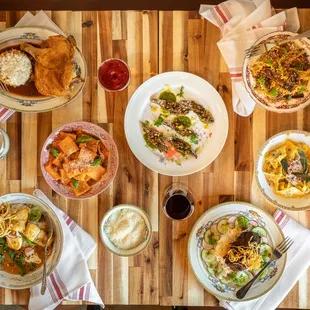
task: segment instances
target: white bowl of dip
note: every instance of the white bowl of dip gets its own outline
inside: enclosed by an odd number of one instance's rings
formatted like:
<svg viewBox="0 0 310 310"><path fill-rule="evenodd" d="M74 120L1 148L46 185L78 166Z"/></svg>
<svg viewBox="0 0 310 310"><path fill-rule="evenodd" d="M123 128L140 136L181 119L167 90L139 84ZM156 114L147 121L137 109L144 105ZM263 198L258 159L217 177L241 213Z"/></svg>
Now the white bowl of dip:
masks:
<svg viewBox="0 0 310 310"><path fill-rule="evenodd" d="M145 211L138 207L133 205L121 204L113 208L106 213L101 222L100 229L100 233L101 239L105 246L113 253L119 256L131 256L136 255L145 249L151 240L152 230L151 223L149 218Z"/></svg>

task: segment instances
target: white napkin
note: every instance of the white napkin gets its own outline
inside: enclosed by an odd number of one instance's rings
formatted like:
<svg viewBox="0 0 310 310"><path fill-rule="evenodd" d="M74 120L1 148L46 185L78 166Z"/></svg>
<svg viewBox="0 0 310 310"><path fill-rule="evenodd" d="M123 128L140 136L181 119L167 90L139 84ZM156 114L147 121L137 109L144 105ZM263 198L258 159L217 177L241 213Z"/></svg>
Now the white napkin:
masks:
<svg viewBox="0 0 310 310"><path fill-rule="evenodd" d="M286 267L283 274L278 282L268 293L257 299L246 302L233 302L222 300L220 300L220 305L229 310L272 310L276 308L287 295L299 279L306 271L310 264L310 231L296 222L280 210L277 210L274 215L274 218L282 229L285 236L289 236L295 242L288 251L287 254L287 260Z"/></svg>
<svg viewBox="0 0 310 310"><path fill-rule="evenodd" d="M47 279L47 289L45 295L42 296L40 292L41 288L41 284L31 288L31 292L29 304L29 310L51 310L56 308L63 299L77 301L88 301L99 305L104 308L103 302L99 295L93 282L86 262L95 248L96 244L92 237L78 226L72 219L54 205L52 203L41 190L36 189L33 194L46 203L55 211L61 223L64 237L64 244L62 256L56 268L53 272Z"/></svg>
<svg viewBox="0 0 310 310"><path fill-rule="evenodd" d="M255 107L255 103L246 90L242 78L242 68L246 49L251 47L258 39L267 34L276 31L288 31L297 32L300 25L297 10L298 9L294 8L275 14L269 0L228 0L216 6L212 5L201 5L200 10L200 14L209 21L220 28L223 37L217 44L224 59L228 67L232 81L233 108L236 113L242 116L249 116L253 111Z"/></svg>
<svg viewBox="0 0 310 310"><path fill-rule="evenodd" d="M31 13L29 11L25 13L25 14L19 21L15 26L15 27L28 26L42 26L58 33L64 35L64 34L60 28L42 11L41 11L37 14L35 16ZM15 112L16 111L12 110L0 106L0 122L5 123Z"/></svg>

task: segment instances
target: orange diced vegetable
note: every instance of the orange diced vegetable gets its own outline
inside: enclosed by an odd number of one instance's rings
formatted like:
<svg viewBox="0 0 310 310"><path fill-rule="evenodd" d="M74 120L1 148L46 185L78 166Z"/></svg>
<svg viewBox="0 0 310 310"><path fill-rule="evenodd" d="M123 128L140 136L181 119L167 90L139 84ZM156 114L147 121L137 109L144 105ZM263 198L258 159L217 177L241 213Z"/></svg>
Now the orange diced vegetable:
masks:
<svg viewBox="0 0 310 310"><path fill-rule="evenodd" d="M107 169L101 166L94 166L89 169L86 174L92 179L96 181L99 181L104 174L106 173Z"/></svg>
<svg viewBox="0 0 310 310"><path fill-rule="evenodd" d="M79 149L79 148L76 144L72 137L68 136L62 140L58 145L62 152L67 156L69 156L74 153L78 151Z"/></svg>
<svg viewBox="0 0 310 310"><path fill-rule="evenodd" d="M60 169L61 181L62 184L67 185L70 183L71 179L69 178L64 170L65 169Z"/></svg>
<svg viewBox="0 0 310 310"><path fill-rule="evenodd" d="M91 189L91 188L87 183L86 181L77 181L78 187L77 185L77 189L71 181L70 185L76 196L79 196L85 193Z"/></svg>
<svg viewBox="0 0 310 310"><path fill-rule="evenodd" d="M60 174L59 176L58 172L55 171L51 165L52 164L48 164L44 166L46 167L45 168L48 173L56 180L59 180L60 178Z"/></svg>
<svg viewBox="0 0 310 310"><path fill-rule="evenodd" d="M84 147L80 149L80 151L78 159L82 161L89 162L89 163L94 161L95 157L96 157L97 153L93 152L87 148L85 147Z"/></svg>
<svg viewBox="0 0 310 310"><path fill-rule="evenodd" d="M76 135L72 133L61 131L59 134L59 136L63 139L67 137L68 136L69 136L74 140L76 140Z"/></svg>

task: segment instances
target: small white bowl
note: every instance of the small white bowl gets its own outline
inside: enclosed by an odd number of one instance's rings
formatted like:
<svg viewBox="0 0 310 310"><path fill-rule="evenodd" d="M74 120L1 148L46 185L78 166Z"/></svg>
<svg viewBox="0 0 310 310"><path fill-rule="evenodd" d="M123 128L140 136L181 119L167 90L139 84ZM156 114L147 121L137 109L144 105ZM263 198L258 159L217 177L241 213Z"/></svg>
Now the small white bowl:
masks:
<svg viewBox="0 0 310 310"><path fill-rule="evenodd" d="M261 148L258 153L255 170L256 180L259 187L264 196L272 203L278 207L289 210L296 211L306 210L310 209L310 196L309 194L302 197L292 198L286 198L275 194L273 190L266 179L263 171L264 157L267 152L273 149L282 144L284 144L285 140L289 139L293 141L302 142L310 145L310 133L305 131L293 130L289 130L277 134L270 138Z"/></svg>
<svg viewBox="0 0 310 310"><path fill-rule="evenodd" d="M106 213L101 222L100 227L100 233L101 239L104 244L107 248L110 251L114 254L120 256L131 256L136 255L144 250L148 245L151 239L152 232L152 228L150 220L146 212L140 208L132 205L122 204L114 207ZM127 209L135 211L144 219L146 225L147 231L147 235L137 247L128 250L118 248L111 242L109 238L105 232L104 227L107 221L112 214L117 211L122 209Z"/></svg>

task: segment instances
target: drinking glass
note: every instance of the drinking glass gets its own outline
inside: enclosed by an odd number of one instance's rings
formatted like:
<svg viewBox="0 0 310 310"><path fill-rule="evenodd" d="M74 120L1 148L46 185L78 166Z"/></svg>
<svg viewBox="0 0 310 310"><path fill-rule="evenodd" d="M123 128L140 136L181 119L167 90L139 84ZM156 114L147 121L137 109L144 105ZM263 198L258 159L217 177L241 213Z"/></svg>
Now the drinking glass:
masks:
<svg viewBox="0 0 310 310"><path fill-rule="evenodd" d="M0 127L0 159L4 158L5 156L8 152L10 147L10 142L9 137L6 132L2 129Z"/></svg>
<svg viewBox="0 0 310 310"><path fill-rule="evenodd" d="M98 80L100 85L107 91L112 92L121 91L125 89L129 85L130 79L130 71L128 66L123 60L115 58L111 58L104 61L100 66L98 70Z"/></svg>
<svg viewBox="0 0 310 310"><path fill-rule="evenodd" d="M194 210L194 198L192 193L189 188L185 185L180 183L174 183L168 187L165 192L163 200L163 210L167 217L173 220L184 220L188 218L193 214Z"/></svg>

